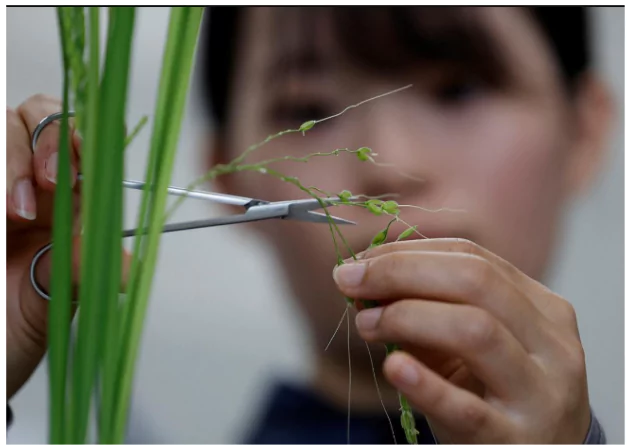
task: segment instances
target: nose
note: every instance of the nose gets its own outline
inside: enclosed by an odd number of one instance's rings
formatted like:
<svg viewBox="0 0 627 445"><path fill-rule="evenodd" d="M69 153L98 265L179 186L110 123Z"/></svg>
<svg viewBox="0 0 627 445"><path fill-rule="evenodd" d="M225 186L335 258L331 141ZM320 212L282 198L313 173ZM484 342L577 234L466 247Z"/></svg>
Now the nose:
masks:
<svg viewBox="0 0 627 445"><path fill-rule="evenodd" d="M417 199L433 186L433 178L430 173L427 149L421 142L420 131L420 126L415 119L415 110L408 110L408 102L398 99L394 100L390 97L373 106L360 121L357 129L359 144L366 142L376 155L373 158L377 165L364 165L359 186L368 196L376 196L388 193L396 193L407 199Z"/></svg>

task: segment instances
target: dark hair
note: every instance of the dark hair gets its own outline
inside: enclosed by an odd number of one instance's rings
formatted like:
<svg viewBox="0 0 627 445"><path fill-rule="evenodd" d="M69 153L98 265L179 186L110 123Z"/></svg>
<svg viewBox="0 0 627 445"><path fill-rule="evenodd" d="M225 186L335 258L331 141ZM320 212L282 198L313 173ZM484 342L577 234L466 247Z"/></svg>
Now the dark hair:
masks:
<svg viewBox="0 0 627 445"><path fill-rule="evenodd" d="M497 82L501 68L498 61L490 50L492 43L473 22L469 7L347 7L317 8L308 7L304 23L311 19L314 12L331 9L339 31L340 42L357 60L367 62L370 66L394 68L395 63L403 63L409 56L412 60L445 61L455 62L466 69L471 66L485 77ZM205 108L219 128L226 120L227 104L234 69L237 39L241 25L242 7L220 7L207 7L204 19L201 41L200 72L200 85ZM586 7L559 7L525 7L546 38L561 68L561 74L567 90L572 91L580 75L587 69L590 62L587 14ZM380 32L386 33L386 39L380 39ZM394 39L393 45L389 45L389 38ZM382 16L392 20L386 22Z"/></svg>

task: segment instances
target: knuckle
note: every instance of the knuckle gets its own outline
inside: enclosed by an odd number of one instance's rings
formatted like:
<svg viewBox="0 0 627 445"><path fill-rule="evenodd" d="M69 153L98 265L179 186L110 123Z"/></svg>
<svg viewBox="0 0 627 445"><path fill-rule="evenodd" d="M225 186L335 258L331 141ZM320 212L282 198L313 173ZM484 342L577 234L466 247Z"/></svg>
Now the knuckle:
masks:
<svg viewBox="0 0 627 445"><path fill-rule="evenodd" d="M7 107L6 121L7 129L7 140L12 139L16 137L22 137L19 134L24 127L20 117L16 110L9 107Z"/></svg>
<svg viewBox="0 0 627 445"><path fill-rule="evenodd" d="M494 269L488 261L481 257L472 255L467 258L466 263L458 277L464 292L469 297L475 299L479 298L491 284L494 276Z"/></svg>
<svg viewBox="0 0 627 445"><path fill-rule="evenodd" d="M17 109L21 112L31 112L33 109L38 108L45 104L53 104L56 106L60 106L60 100L52 96L42 93L36 93L24 101Z"/></svg>
<svg viewBox="0 0 627 445"><path fill-rule="evenodd" d="M585 352L581 343L577 341L565 348L565 356L564 363L566 375L569 375L571 381L578 383L586 378L586 363Z"/></svg>
<svg viewBox="0 0 627 445"><path fill-rule="evenodd" d="M7 123L11 123L20 118L18 114L17 111L12 108L8 106L7 107Z"/></svg>
<svg viewBox="0 0 627 445"><path fill-rule="evenodd" d="M479 431L485 427L488 419L487 411L482 408L476 404L472 403L468 403L463 405L460 409L460 418L461 424L465 430L470 431Z"/></svg>
<svg viewBox="0 0 627 445"><path fill-rule="evenodd" d="M451 250L468 254L475 255L479 253L480 249L478 245L472 241L462 238L456 238L454 246Z"/></svg>
<svg viewBox="0 0 627 445"><path fill-rule="evenodd" d="M403 261L399 253L389 253L373 260L371 264L373 266L371 270L375 271L374 275L379 288L384 289L392 289L396 288L398 283L397 276L398 272L403 266Z"/></svg>
<svg viewBox="0 0 627 445"><path fill-rule="evenodd" d="M406 338L411 325L408 321L407 315L410 310L410 302L406 300L402 300L386 306L383 310L379 324L379 329L387 336L391 338Z"/></svg>
<svg viewBox="0 0 627 445"><path fill-rule="evenodd" d="M458 333L459 339L466 347L476 351L482 351L487 350L495 345L498 333L498 324L494 318L485 311L473 308L465 318L466 322Z"/></svg>
<svg viewBox="0 0 627 445"><path fill-rule="evenodd" d="M559 303L559 310L563 319L565 323L571 326L577 325L577 316L576 311L574 307L570 302L563 298L559 297L558 299Z"/></svg>

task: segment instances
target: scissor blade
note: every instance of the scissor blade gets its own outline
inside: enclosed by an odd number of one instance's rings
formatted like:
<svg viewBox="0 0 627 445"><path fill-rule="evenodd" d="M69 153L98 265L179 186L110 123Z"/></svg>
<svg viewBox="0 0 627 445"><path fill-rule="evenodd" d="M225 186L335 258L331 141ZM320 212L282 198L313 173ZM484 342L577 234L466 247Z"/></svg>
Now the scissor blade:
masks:
<svg viewBox="0 0 627 445"><path fill-rule="evenodd" d="M319 213L317 212L309 211L307 212L299 213L293 216L291 215L285 218L290 219L318 223L328 223L329 219L326 214ZM356 225L356 222L331 215L331 220L337 224L346 225Z"/></svg>
<svg viewBox="0 0 627 445"><path fill-rule="evenodd" d="M309 211L305 208L314 205L308 200L301 200L297 201L271 202L271 203L255 205L249 208L246 213L251 220L263 219L267 219L268 217L285 219L290 220L297 220L306 222L323 223L328 223L329 220L325 214ZM333 216L330 217L336 224L356 224L354 222ZM318 208L321 205L314 199Z"/></svg>
<svg viewBox="0 0 627 445"><path fill-rule="evenodd" d="M184 196L188 198L206 200L211 202L245 207L256 201L250 198L205 191L170 186L166 189L168 194L176 196ZM146 183L141 181L129 180L123 180L123 186L127 188L142 190L146 190Z"/></svg>
<svg viewBox="0 0 627 445"><path fill-rule="evenodd" d="M204 200L216 203L246 207L258 203L263 203L266 201L261 201L250 198L233 195L210 192L194 189L189 189L172 186L170 186L166 189L168 194L176 196L184 196L188 198ZM145 191L146 189L146 183L142 181L124 179L122 185L126 188ZM81 173L78 176L78 180L82 181L83 177Z"/></svg>
<svg viewBox="0 0 627 445"><path fill-rule="evenodd" d="M329 217L325 214L311 210L322 208L321 200L326 207L330 207L334 205L334 203L341 201L339 197L331 198L310 199L287 202L289 210L285 219L298 220L307 222L322 223L329 223ZM337 224L346 224L355 225L355 222L334 216L330 216L332 221ZM357 198L351 198L352 201Z"/></svg>
<svg viewBox="0 0 627 445"><path fill-rule="evenodd" d="M320 197L320 200L316 199L307 199L291 201L284 202L289 205L290 212L304 212L319 209L323 207L322 202L325 207L330 207L334 206L334 203L338 203L342 201L339 197L325 198ZM356 197L352 197L347 200L354 201L360 198Z"/></svg>

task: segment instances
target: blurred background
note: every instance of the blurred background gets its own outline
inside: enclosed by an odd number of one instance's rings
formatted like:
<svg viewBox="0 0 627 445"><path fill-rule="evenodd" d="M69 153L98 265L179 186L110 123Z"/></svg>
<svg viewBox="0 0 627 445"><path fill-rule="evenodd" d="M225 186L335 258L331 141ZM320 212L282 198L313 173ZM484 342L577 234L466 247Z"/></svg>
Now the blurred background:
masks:
<svg viewBox="0 0 627 445"><path fill-rule="evenodd" d="M279 374L298 381L308 377L308 359L304 351L308 341L299 329L300 321L282 287L282 280L262 245L251 233L226 227L164 235L134 388L128 441L139 443L222 443L235 441L242 430L250 426L271 378ZM549 287L575 304L586 354L592 404L606 431L609 443L624 443L624 12L623 8L594 8L593 36L595 62L613 92L618 112L606 173L594 190L573 209ZM7 13L7 105L15 107L35 92L61 96L61 68L55 8L8 8ZM128 113L130 127L153 110L169 8L139 8ZM7 436L8 443L35 443L47 441L47 379L45 362L11 402L16 419ZM203 173L201 151L211 149L201 145L203 132L210 131L204 125L192 93L184 126L172 184L182 187ZM127 178L143 179L149 132L146 128L127 151ZM188 202L182 206L175 220L205 218L218 214L218 209L204 203ZM128 191L127 227L133 226L140 193Z"/></svg>

